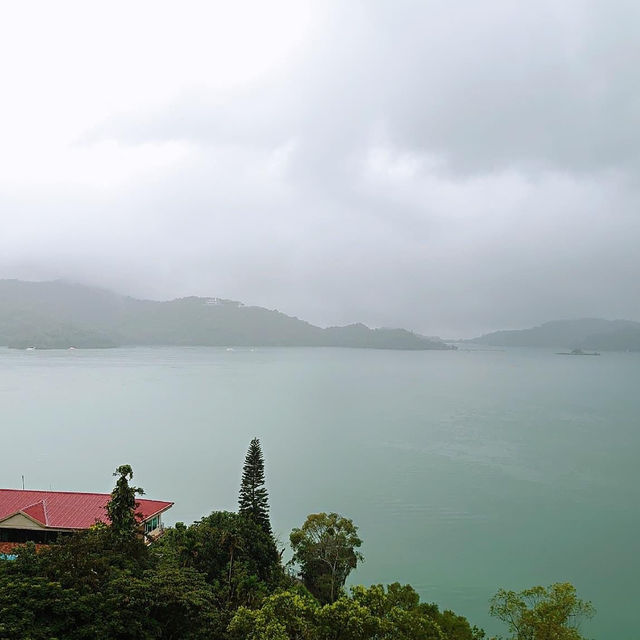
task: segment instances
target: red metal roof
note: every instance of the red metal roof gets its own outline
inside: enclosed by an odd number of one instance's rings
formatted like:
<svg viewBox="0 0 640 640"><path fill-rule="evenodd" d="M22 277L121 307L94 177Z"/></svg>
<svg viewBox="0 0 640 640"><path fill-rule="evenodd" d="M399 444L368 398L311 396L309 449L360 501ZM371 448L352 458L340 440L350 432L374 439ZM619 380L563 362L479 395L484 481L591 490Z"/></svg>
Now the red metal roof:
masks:
<svg viewBox="0 0 640 640"><path fill-rule="evenodd" d="M91 527L97 521L108 522L105 509L106 505L110 498L110 494L0 489L0 522L11 515L21 512L46 527L57 529L85 529ZM143 521L148 519L172 506L172 502L142 499L138 499L138 510L142 515Z"/></svg>

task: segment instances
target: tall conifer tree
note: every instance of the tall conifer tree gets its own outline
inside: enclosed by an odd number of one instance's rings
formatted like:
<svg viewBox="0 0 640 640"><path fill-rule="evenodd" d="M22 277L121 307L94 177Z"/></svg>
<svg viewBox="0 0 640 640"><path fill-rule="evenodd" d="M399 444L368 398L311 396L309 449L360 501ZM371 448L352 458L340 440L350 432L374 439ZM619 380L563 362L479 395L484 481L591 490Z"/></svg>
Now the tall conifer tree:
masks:
<svg viewBox="0 0 640 640"><path fill-rule="evenodd" d="M241 486L239 496L239 514L250 518L260 526L268 534L272 533L269 516L268 494L264 484L264 460L259 440L255 437L251 442L245 458Z"/></svg>

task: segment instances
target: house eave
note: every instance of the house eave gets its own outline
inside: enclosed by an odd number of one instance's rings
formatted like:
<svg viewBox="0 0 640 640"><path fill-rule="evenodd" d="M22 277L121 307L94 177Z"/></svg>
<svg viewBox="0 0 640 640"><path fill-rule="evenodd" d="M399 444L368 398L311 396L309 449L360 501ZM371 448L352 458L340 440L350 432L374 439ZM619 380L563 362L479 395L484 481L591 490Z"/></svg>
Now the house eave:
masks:
<svg viewBox="0 0 640 640"><path fill-rule="evenodd" d="M173 502L153 513L149 515L140 522L144 523L161 514L165 512L169 509L175 504Z"/></svg>

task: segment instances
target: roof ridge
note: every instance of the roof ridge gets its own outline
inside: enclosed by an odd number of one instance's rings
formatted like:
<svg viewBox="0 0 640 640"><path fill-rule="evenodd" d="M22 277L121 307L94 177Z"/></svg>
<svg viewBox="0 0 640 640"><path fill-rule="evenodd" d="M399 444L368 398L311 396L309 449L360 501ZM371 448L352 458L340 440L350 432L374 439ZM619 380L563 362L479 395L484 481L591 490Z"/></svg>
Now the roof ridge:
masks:
<svg viewBox="0 0 640 640"><path fill-rule="evenodd" d="M0 491L8 491L20 493L59 494L86 495L91 495L110 496L112 493L93 492L71 491L45 490L32 490L22 489L4 488L0 488Z"/></svg>
<svg viewBox="0 0 640 640"><path fill-rule="evenodd" d="M32 493L43 494L54 494L77 495L110 497L111 493L90 492L68 491L37 490L29 490L0 488L0 492ZM149 498L136 498L137 501L160 502L166 502L166 501ZM42 498L40 501L44 500L46 498ZM37 504L37 501L32 504Z"/></svg>
<svg viewBox="0 0 640 640"><path fill-rule="evenodd" d="M46 526L48 526L48 515L44 497L43 499L21 508L19 512L37 521ZM42 514L44 518L44 521L40 520L40 517L28 512L34 507L42 506Z"/></svg>
<svg viewBox="0 0 640 640"><path fill-rule="evenodd" d="M26 509L30 508L41 503L44 503L44 498L42 499L37 501L23 507L23 510Z"/></svg>

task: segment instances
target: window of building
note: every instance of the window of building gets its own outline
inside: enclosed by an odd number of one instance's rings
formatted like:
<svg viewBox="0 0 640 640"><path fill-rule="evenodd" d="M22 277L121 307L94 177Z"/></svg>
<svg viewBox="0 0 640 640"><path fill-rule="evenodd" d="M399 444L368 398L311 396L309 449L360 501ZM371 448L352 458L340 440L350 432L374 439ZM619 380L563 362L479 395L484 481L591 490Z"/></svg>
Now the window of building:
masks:
<svg viewBox="0 0 640 640"><path fill-rule="evenodd" d="M159 528L160 524L160 516L156 516L151 519L145 522L145 533L148 533L155 530L155 529Z"/></svg>

